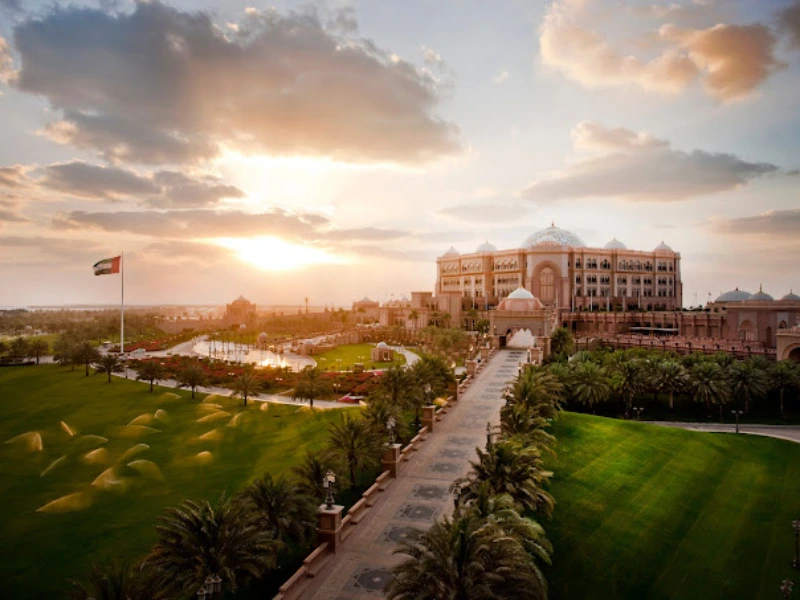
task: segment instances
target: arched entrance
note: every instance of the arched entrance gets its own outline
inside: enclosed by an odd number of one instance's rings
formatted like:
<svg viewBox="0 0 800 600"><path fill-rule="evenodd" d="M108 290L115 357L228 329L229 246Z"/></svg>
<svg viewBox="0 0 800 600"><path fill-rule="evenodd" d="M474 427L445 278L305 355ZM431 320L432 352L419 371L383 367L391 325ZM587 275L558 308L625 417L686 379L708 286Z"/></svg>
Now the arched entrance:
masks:
<svg viewBox="0 0 800 600"><path fill-rule="evenodd" d="M792 360L796 362L800 362L800 346L797 346L789 351L787 357L785 357L789 360Z"/></svg>
<svg viewBox="0 0 800 600"><path fill-rule="evenodd" d="M539 273L539 297L542 302L550 304L555 302L555 273L550 267L546 267Z"/></svg>
<svg viewBox="0 0 800 600"><path fill-rule="evenodd" d="M744 341L755 341L755 327L751 321L747 320L740 325L738 332L738 339Z"/></svg>
<svg viewBox="0 0 800 600"><path fill-rule="evenodd" d="M529 348L536 345L536 338L532 331L527 328L521 328L517 329L509 329L506 334L506 347L511 348Z"/></svg>

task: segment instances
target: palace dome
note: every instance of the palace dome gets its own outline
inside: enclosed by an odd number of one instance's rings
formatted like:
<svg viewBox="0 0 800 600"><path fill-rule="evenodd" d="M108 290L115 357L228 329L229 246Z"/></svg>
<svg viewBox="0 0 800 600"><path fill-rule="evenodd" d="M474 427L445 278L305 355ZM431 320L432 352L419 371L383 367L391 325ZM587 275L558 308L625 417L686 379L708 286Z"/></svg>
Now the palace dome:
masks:
<svg viewBox="0 0 800 600"><path fill-rule="evenodd" d="M543 309L543 305L531 292L524 288L519 287L500 302L497 310L506 311L522 312L539 310Z"/></svg>
<svg viewBox="0 0 800 600"><path fill-rule="evenodd" d="M653 250L656 251L664 251L673 252L672 248L664 243L663 239L662 242Z"/></svg>
<svg viewBox="0 0 800 600"><path fill-rule="evenodd" d="M773 301L774 299L772 296L764 292L760 286L758 292L751 295L747 300L758 301Z"/></svg>
<svg viewBox="0 0 800 600"><path fill-rule="evenodd" d="M563 245L574 247L586 247L585 243L576 235L573 233L557 227L551 223L551 227L537 231L526 239L523 246L528 247L537 245L541 242L548 243L557 243Z"/></svg>
<svg viewBox="0 0 800 600"><path fill-rule="evenodd" d="M791 289L790 292L781 298L782 301L800 301L800 297L796 293L795 295Z"/></svg>
<svg viewBox="0 0 800 600"><path fill-rule="evenodd" d="M738 287L733 290L728 291L722 294L716 298L714 302L737 302L747 300L753 295L751 293L743 290L739 290Z"/></svg>
<svg viewBox="0 0 800 600"><path fill-rule="evenodd" d="M623 250L627 249L626 245L618 240L614 237L612 240L605 244L604 249L619 249Z"/></svg>
<svg viewBox="0 0 800 600"><path fill-rule="evenodd" d="M460 254L452 245L444 254L443 256L460 256Z"/></svg>
<svg viewBox="0 0 800 600"><path fill-rule="evenodd" d="M476 248L476 253L491 252L497 252L497 247L487 241Z"/></svg>
<svg viewBox="0 0 800 600"><path fill-rule="evenodd" d="M377 344L376 347L382 349L387 349L390 347L385 343L387 342L382 341Z"/></svg>

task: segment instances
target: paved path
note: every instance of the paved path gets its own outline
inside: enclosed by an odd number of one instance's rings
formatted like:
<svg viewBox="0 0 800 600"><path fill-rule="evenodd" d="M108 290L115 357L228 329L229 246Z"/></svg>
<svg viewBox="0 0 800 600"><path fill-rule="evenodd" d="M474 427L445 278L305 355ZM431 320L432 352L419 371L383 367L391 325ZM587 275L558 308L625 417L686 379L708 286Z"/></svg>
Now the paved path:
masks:
<svg viewBox="0 0 800 600"><path fill-rule="evenodd" d="M788 440L793 442L800 443L800 426L760 425L740 425L739 429L741 433L745 434L765 436ZM649 424L672 427L701 432L734 433L736 429L735 424L689 423L685 422L668 422L648 421Z"/></svg>
<svg viewBox="0 0 800 600"><path fill-rule="evenodd" d="M426 529L436 518L452 513L453 503L449 488L453 480L467 474L470 460L475 460L475 447L486 445L486 422L498 423L500 409L503 404L502 392L507 382L514 379L524 352L502 351L493 357L478 378L443 418L435 423L434 431L414 454L409 462L404 463L398 477L379 497L350 535L313 579L309 579L298 597L315 600L363 600L383 597L382 589L389 580L391 567L404 559L392 554L396 542L404 539L412 528Z"/></svg>

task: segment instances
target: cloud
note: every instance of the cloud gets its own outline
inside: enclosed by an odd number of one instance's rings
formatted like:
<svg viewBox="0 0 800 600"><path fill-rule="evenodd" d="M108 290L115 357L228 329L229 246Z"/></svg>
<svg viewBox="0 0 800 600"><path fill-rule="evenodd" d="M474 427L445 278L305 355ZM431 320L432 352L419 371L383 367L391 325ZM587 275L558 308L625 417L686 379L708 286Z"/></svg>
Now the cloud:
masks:
<svg viewBox="0 0 800 600"><path fill-rule="evenodd" d="M428 66L434 68L439 68L444 67L445 63L441 55L432 49L422 45L421 47L423 58L424 63Z"/></svg>
<svg viewBox="0 0 800 600"><path fill-rule="evenodd" d="M790 42L794 48L800 49L800 0L794 0L792 3L781 11L778 16L778 20L781 30L789 36Z"/></svg>
<svg viewBox="0 0 800 600"><path fill-rule="evenodd" d="M21 0L0 0L0 8L8 9L10 11L18 11L22 10Z"/></svg>
<svg viewBox="0 0 800 600"><path fill-rule="evenodd" d="M221 179L207 175L201 179L194 179L176 171L161 171L154 174L153 182L161 187L160 193L145 199L144 204L156 208L188 208L214 205L224 199L241 198L245 197L244 192L235 186L221 183Z"/></svg>
<svg viewBox="0 0 800 600"><path fill-rule="evenodd" d="M0 262L9 265L27 264L58 265L73 266L82 262L88 267L92 264L91 260L109 251L107 246L82 238L76 239L41 236L0 236ZM46 258L47 262L41 260Z"/></svg>
<svg viewBox="0 0 800 600"><path fill-rule="evenodd" d="M17 188L24 187L27 182L26 172L25 167L18 165L14 165L6 167L0 167L0 187L11 188Z"/></svg>
<svg viewBox="0 0 800 600"><path fill-rule="evenodd" d="M7 83L11 81L16 74L14 67L14 63L8 42L0 35L0 82Z"/></svg>
<svg viewBox="0 0 800 600"><path fill-rule="evenodd" d="M144 259L162 264L189 263L196 263L206 266L210 263L216 263L229 262L235 258L235 251L215 244L177 240L165 240L151 243L144 247L138 254Z"/></svg>
<svg viewBox="0 0 800 600"><path fill-rule="evenodd" d="M104 167L77 161L67 163L55 164L43 167L39 171L42 177L37 181L42 187L62 192L69 195L97 199L111 200L126 196L146 195L159 193L160 189L153 181L127 170L114 167Z"/></svg>
<svg viewBox="0 0 800 600"><path fill-rule="evenodd" d="M583 122L572 131L573 140L578 140L583 147L605 150L605 154L580 160L563 168L549 177L535 182L521 192L522 197L540 201L596 197L613 197L631 201L676 201L736 189L763 175L779 171L774 164L748 162L732 154L696 150L685 152L672 148L669 143L642 132L635 132L625 129L609 129L595 123Z"/></svg>
<svg viewBox="0 0 800 600"><path fill-rule="evenodd" d="M0 209L0 222L25 222L29 220L21 215L13 211L8 210Z"/></svg>
<svg viewBox="0 0 800 600"><path fill-rule="evenodd" d="M510 72L504 69L491 80L496 84L501 84L508 80L511 76Z"/></svg>
<svg viewBox="0 0 800 600"><path fill-rule="evenodd" d="M193 163L214 157L225 147L252 153L325 157L346 162L419 164L460 151L457 128L434 115L439 99L434 79L419 68L378 48L372 40L356 40L324 27L315 12L281 14L276 11L247 10L236 31L216 26L208 12L182 12L156 1L136 3L133 12L110 13L80 6L54 7L42 17L27 21L14 28L14 46L21 59L16 85L22 91L44 96L62 116L43 130L52 140L102 152L108 160L151 164Z"/></svg>
<svg viewBox="0 0 800 600"><path fill-rule="evenodd" d="M569 78L589 88L629 85L635 85L647 91L672 94L681 92L699 78L708 94L725 103L748 96L773 73L784 66L773 55L776 38L769 28L759 23L744 26L719 24L707 29L682 29L667 23L651 34L663 47L656 56L649 59L638 58L591 29L588 24L596 20L601 11L600 4L591 0L555 0L548 8L540 30L540 53L544 64L562 72ZM662 19L671 17L668 11L662 14Z"/></svg>
<svg viewBox="0 0 800 600"><path fill-rule="evenodd" d="M797 244L800 240L797 235L797 231L800 230L800 209L788 209L786 210L772 210L753 216L746 217L717 219L712 223L711 228L718 233L738 235L753 235L768 238L773 241L789 241Z"/></svg>
<svg viewBox="0 0 800 600"><path fill-rule="evenodd" d="M486 222L493 223L501 223L514 221L525 215L529 212L529 208L525 206L515 205L507 205L499 203L479 203L475 204L460 204L443 208L438 211L439 215L466 222L482 223Z"/></svg>

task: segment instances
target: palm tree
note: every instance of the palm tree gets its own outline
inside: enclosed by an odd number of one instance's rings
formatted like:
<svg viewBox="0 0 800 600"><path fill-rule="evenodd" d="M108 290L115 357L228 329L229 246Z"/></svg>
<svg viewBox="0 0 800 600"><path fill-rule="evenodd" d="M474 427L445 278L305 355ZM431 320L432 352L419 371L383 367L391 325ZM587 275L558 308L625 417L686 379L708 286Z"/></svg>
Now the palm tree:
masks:
<svg viewBox="0 0 800 600"><path fill-rule="evenodd" d="M305 367L301 373L293 392L293 399L300 398L309 400L311 409L313 409L314 400L320 397L331 393L332 387L329 381L323 377L319 369L315 367Z"/></svg>
<svg viewBox="0 0 800 600"><path fill-rule="evenodd" d="M268 530L264 528L260 517L243 504L222 497L213 505L206 501L198 502L187 500L180 507L167 509L157 526L158 540L147 559L147 563L154 571L162 588L182 597L195 592L208 575L218 574L233 591L247 580L260 577L266 570L274 567L276 563L276 544Z"/></svg>
<svg viewBox="0 0 800 600"><path fill-rule="evenodd" d="M83 364L85 367L85 376L89 376L89 368L91 364L99 361L100 357L99 351L88 341L82 341L75 346L74 351L74 360L79 364Z"/></svg>
<svg viewBox="0 0 800 600"><path fill-rule="evenodd" d="M674 394L683 392L687 387L689 381L689 377L688 373L681 363L675 360L666 359L655 363L654 382L655 389L659 392L668 393L669 397L669 406L670 410L674 410Z"/></svg>
<svg viewBox="0 0 800 600"><path fill-rule="evenodd" d="M258 393L263 388L262 383L255 375L251 369L246 369L243 373L232 382L232 387L236 395L242 397L244 401L244 406L247 406L248 397Z"/></svg>
<svg viewBox="0 0 800 600"><path fill-rule="evenodd" d="M343 413L340 423L333 423L330 428L329 446L332 456L347 464L349 471L351 487L356 485L356 474L357 470L376 466L379 463L382 441L367 421L359 417L354 417L347 413Z"/></svg>
<svg viewBox="0 0 800 600"><path fill-rule="evenodd" d="M567 329L563 327L558 327L551 332L550 341L550 347L552 355L559 355L570 356L574 351L575 343L573 334Z"/></svg>
<svg viewBox="0 0 800 600"><path fill-rule="evenodd" d="M298 490L311 498L320 499L324 498L325 494L325 490L323 486L323 479L328 470L336 471L336 461L328 453L320 452L315 453L307 452L300 463L293 467L293 472L298 480Z"/></svg>
<svg viewBox="0 0 800 600"><path fill-rule="evenodd" d="M582 404L593 408L599 403L607 402L611 394L611 388L606 370L591 361L587 360L577 364L572 372L570 390L573 398Z"/></svg>
<svg viewBox="0 0 800 600"><path fill-rule="evenodd" d="M764 398L767 394L769 388L766 373L750 360L733 362L728 369L728 377L730 389L732 396L744 404L744 413L748 414L751 401L756 401Z"/></svg>
<svg viewBox="0 0 800 600"><path fill-rule="evenodd" d="M408 317L411 322L413 323L413 329L417 329L418 324L418 320L420 315L419 311L415 309L412 309L409 313Z"/></svg>
<svg viewBox="0 0 800 600"><path fill-rule="evenodd" d="M646 389L646 383L642 367L638 360L628 360L617 364L614 374L611 379L612 385L614 389L623 399L625 403L625 416L629 418L634 398Z"/></svg>
<svg viewBox="0 0 800 600"><path fill-rule="evenodd" d="M99 373L107 374L108 379L108 383L111 383L111 377L113 373L121 372L123 368L122 364L121 364L117 355L108 353L100 357L100 359L94 364L95 374L101 374Z"/></svg>
<svg viewBox="0 0 800 600"><path fill-rule="evenodd" d="M394 432L398 437L402 439L406 433L406 429L402 419L402 412L399 408L393 407L387 401L380 397L374 397L369 403L363 414L363 418L367 421L378 436L382 438L387 435L387 423L390 418L394 419Z"/></svg>
<svg viewBox="0 0 800 600"><path fill-rule="evenodd" d="M191 364L181 371L179 372L177 376L179 387L187 387L191 389L192 399L195 399L195 392L198 387L207 385L207 379L205 371L198 364Z"/></svg>
<svg viewBox="0 0 800 600"><path fill-rule="evenodd" d="M137 367L137 380L146 381L150 382L150 393L153 392L155 382L165 378L166 372L163 366L156 360L140 362Z"/></svg>
<svg viewBox="0 0 800 600"><path fill-rule="evenodd" d="M784 416L784 394L786 390L800 388L800 373L795 363L791 361L786 360L774 363L769 372L771 388L779 391L780 403L780 415Z"/></svg>
<svg viewBox="0 0 800 600"><path fill-rule="evenodd" d="M477 496L483 483L487 483L492 494L509 494L522 510L534 511L547 516L551 514L554 507L553 497L543 489L553 474L545 469L541 454L536 448L526 447L511 440L502 440L487 446L485 452L477 447L478 462L470 462L472 469L469 475L454 482L453 488L461 488L464 500L468 502Z"/></svg>
<svg viewBox="0 0 800 600"><path fill-rule="evenodd" d="M556 442L556 438L544 430L549 424L547 420L537 415L533 408L525 404L512 403L506 406L501 410L500 432L504 438L516 438L525 444L553 453L552 449Z"/></svg>
<svg viewBox="0 0 800 600"><path fill-rule="evenodd" d="M386 597L391 600L481 600L511 598L523 598L541 600L547 598L547 589L533 559L516 536L509 535L494 522L483 520L472 514L467 514L435 522L430 529L412 540L400 543L394 553L409 557L393 569L393 577L386 590Z"/></svg>
<svg viewBox="0 0 800 600"><path fill-rule="evenodd" d="M291 540L306 541L315 530L316 520L315 506L310 497L302 492L298 486L293 484L283 476L274 480L270 473L266 472L243 491L243 497L261 518L274 539L286 542Z"/></svg>
<svg viewBox="0 0 800 600"><path fill-rule="evenodd" d="M29 347L29 351L36 359L37 366L40 362L40 357L47 354L50 349L50 347L46 340L42 338L35 338L30 342Z"/></svg>
<svg viewBox="0 0 800 600"><path fill-rule="evenodd" d="M709 414L711 404L719 404L720 408L720 420L722 420L722 408L729 398L730 393L725 380L725 371L715 362L701 362L692 367L690 374L689 390L692 394L695 401L704 403Z"/></svg>
<svg viewBox="0 0 800 600"><path fill-rule="evenodd" d="M410 374L406 369L397 366L393 366L388 369L380 376L378 385L375 392L376 396L388 404L393 409L401 409L410 405L410 397L414 391L414 382Z"/></svg>
<svg viewBox="0 0 800 600"><path fill-rule="evenodd" d="M132 564L128 562L115 560L107 564L93 564L88 577L88 586L73 580L69 581L74 588L69 595L72 600L151 600L157 596L158 589L154 584L149 572L143 565Z"/></svg>
<svg viewBox="0 0 800 600"><path fill-rule="evenodd" d="M510 403L523 404L533 410L535 416L547 419L553 419L557 417L561 407L563 386L553 371L547 368L531 365L524 368L511 388L508 398Z"/></svg>

